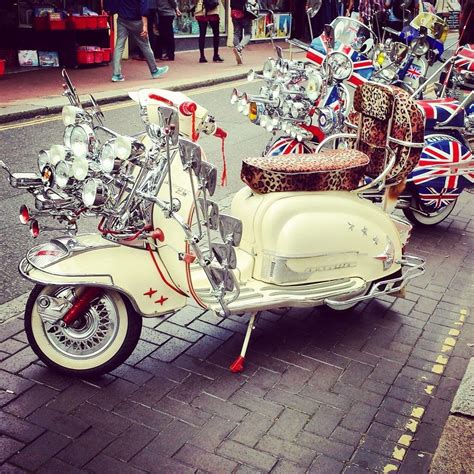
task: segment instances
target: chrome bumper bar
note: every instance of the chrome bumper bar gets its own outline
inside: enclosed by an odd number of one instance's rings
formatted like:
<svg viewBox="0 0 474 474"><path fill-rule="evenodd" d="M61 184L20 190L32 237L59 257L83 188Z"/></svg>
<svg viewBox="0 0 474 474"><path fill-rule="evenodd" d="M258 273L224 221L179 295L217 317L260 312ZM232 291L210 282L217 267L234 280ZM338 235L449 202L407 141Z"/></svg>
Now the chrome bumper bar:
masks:
<svg viewBox="0 0 474 474"><path fill-rule="evenodd" d="M398 277L385 280L380 280L373 284L367 294L345 300L341 300L325 299L323 303L332 306L344 306L399 291L411 280L422 275L425 271L425 261L421 258L414 256L404 255L398 262L401 266L402 275Z"/></svg>

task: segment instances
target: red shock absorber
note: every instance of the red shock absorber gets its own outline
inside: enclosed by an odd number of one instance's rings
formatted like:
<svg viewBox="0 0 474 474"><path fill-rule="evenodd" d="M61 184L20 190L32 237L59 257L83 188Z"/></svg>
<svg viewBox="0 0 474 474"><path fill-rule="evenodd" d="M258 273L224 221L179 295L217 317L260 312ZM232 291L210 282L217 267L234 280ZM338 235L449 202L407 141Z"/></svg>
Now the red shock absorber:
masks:
<svg viewBox="0 0 474 474"><path fill-rule="evenodd" d="M69 326L85 313L92 300L101 294L102 290L96 287L86 287L84 291L77 299L73 305L68 311L62 319L65 324Z"/></svg>

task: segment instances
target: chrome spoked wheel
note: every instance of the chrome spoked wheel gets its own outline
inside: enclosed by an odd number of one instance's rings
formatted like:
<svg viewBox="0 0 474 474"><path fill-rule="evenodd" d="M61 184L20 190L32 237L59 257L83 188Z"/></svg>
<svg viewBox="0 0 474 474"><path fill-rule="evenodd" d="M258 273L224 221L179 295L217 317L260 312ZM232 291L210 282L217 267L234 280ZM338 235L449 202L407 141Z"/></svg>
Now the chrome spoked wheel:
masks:
<svg viewBox="0 0 474 474"><path fill-rule="evenodd" d="M128 358L138 342L141 330L141 317L135 313L129 302L114 290L104 289L88 305L78 319L68 326L61 321L50 322L43 320L38 309L38 299L46 295L53 298L62 299L74 304L78 295L82 293L84 287L58 286L36 286L32 292L28 301L25 313L25 330L32 349L44 363L64 373L82 376L97 376L114 369Z"/></svg>

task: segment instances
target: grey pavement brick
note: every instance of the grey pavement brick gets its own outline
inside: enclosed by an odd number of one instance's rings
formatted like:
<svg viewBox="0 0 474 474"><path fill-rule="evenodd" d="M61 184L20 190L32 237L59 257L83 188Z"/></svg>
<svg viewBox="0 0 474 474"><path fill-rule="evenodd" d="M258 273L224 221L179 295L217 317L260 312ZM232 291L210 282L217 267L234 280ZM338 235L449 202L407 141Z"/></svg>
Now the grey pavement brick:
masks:
<svg viewBox="0 0 474 474"><path fill-rule="evenodd" d="M9 413L24 418L46 403L58 394L58 392L50 388L40 385L36 385L22 394L2 409Z"/></svg>
<svg viewBox="0 0 474 474"><path fill-rule="evenodd" d="M340 344L335 347L334 350L335 353L344 357L351 359L351 361L356 362L370 366L375 367L380 359L380 357L366 352L362 350L355 350Z"/></svg>
<svg viewBox="0 0 474 474"><path fill-rule="evenodd" d="M353 459L352 457L351 462L356 464L361 467L368 470L378 472L382 472L384 467L388 464L391 464L397 467L399 463L389 458L383 456L374 452L359 448L355 453Z"/></svg>
<svg viewBox="0 0 474 474"><path fill-rule="evenodd" d="M410 474L416 472L429 472L430 467L432 459L432 456L426 453L410 449L408 450L403 463L400 468L398 472L405 474Z"/></svg>
<svg viewBox="0 0 474 474"><path fill-rule="evenodd" d="M331 434L330 439L339 442L353 446L357 446L361 438L361 433L350 430L341 426L337 426Z"/></svg>
<svg viewBox="0 0 474 474"><path fill-rule="evenodd" d="M334 440L325 438L306 431L301 431L295 443L301 446L306 447L312 450L316 453L324 454L339 461L344 462L350 459L355 448L346 444L338 442Z"/></svg>
<svg viewBox="0 0 474 474"><path fill-rule="evenodd" d="M380 408L383 410L389 411L406 416L406 417L410 417L413 410L413 403L404 401L398 400L389 396L387 396L384 400Z"/></svg>
<svg viewBox="0 0 474 474"><path fill-rule="evenodd" d="M160 360L166 362L172 361L178 357L190 347L192 344L183 340L172 338L157 349L151 354L152 357Z"/></svg>
<svg viewBox="0 0 474 474"><path fill-rule="evenodd" d="M230 433L234 430L237 425L237 423L227 420L216 415L212 417L192 439L188 443L192 444L205 450L211 452L213 452Z"/></svg>
<svg viewBox="0 0 474 474"><path fill-rule="evenodd" d="M123 417L101 409L97 407L86 403L75 410L72 414L85 422L86 422L98 429L117 435L124 431L132 424L131 421Z"/></svg>
<svg viewBox="0 0 474 474"><path fill-rule="evenodd" d="M169 416L145 406L139 404L131 401L125 401L114 408L114 414L117 414L133 422L142 424L156 430L160 430L166 427L172 420Z"/></svg>
<svg viewBox="0 0 474 474"><path fill-rule="evenodd" d="M381 424L386 425L389 427L394 428L401 430L405 430L406 427L410 420L411 419L407 417L394 412L383 409L380 409L377 413L375 417L375 421Z"/></svg>
<svg viewBox="0 0 474 474"><path fill-rule="evenodd" d="M355 401L361 401L367 404L375 407L379 406L384 397L380 394L361 389L351 385L345 385L340 382L338 382L333 388L332 390L339 395L346 397L348 399Z"/></svg>
<svg viewBox="0 0 474 474"><path fill-rule="evenodd" d="M367 377L371 374L374 369L372 366L353 361L352 360L339 379L339 383L344 384L348 384L353 385L356 387L360 387Z"/></svg>
<svg viewBox="0 0 474 474"><path fill-rule="evenodd" d="M405 427L395 428L381 423L377 422L372 423L367 432L367 435L378 439L382 441L389 440L394 443L397 443L401 436L406 433Z"/></svg>
<svg viewBox="0 0 474 474"><path fill-rule="evenodd" d="M158 432L142 425L132 424L129 429L128 429L106 447L103 451L103 453L112 458L126 462L138 453L157 436Z"/></svg>
<svg viewBox="0 0 474 474"><path fill-rule="evenodd" d="M129 396L129 399L149 407L153 407L163 397L172 390L178 386L178 384L165 378L159 376L155 376L135 391Z"/></svg>
<svg viewBox="0 0 474 474"><path fill-rule="evenodd" d="M0 342L4 341L23 330L23 321L16 318L12 318L0 324Z"/></svg>
<svg viewBox="0 0 474 474"><path fill-rule="evenodd" d="M64 448L71 440L58 434L51 432L46 432L11 458L9 461L29 471L34 471Z"/></svg>
<svg viewBox="0 0 474 474"><path fill-rule="evenodd" d="M278 417L282 410L283 410L283 406L274 402L260 398L241 389L236 392L231 396L230 400L231 402L252 412L258 413L273 419L274 418Z"/></svg>
<svg viewBox="0 0 474 474"><path fill-rule="evenodd" d="M31 388L34 384L33 382L17 375L13 374L0 370L0 390L8 390L16 395L20 394Z"/></svg>
<svg viewBox="0 0 474 474"><path fill-rule="evenodd" d="M435 392L435 397L452 402L459 386L459 381L455 379L448 377L443 377Z"/></svg>
<svg viewBox="0 0 474 474"><path fill-rule="evenodd" d="M194 330L199 332L216 338L225 341L229 339L233 334L233 332L224 328L207 323L200 320L196 320L187 326Z"/></svg>
<svg viewBox="0 0 474 474"><path fill-rule="evenodd" d="M67 388L74 383L74 379L70 377L65 376L55 372L49 368L37 364L33 364L21 371L20 376L31 380L36 381L42 384L58 390L63 390Z"/></svg>
<svg viewBox="0 0 474 474"><path fill-rule="evenodd" d="M227 403L219 399L214 397L207 394L202 394L193 400L192 405L209 413L215 414L232 421L239 421L243 419L248 412L248 411L235 405Z"/></svg>
<svg viewBox="0 0 474 474"><path fill-rule="evenodd" d="M218 453L226 457L233 459L242 463L248 464L264 471L270 471L277 462L277 458L269 454L262 453L262 452L235 442L229 440L223 442L217 450Z"/></svg>
<svg viewBox="0 0 474 474"><path fill-rule="evenodd" d="M26 347L7 358L2 362L2 366L3 370L13 373L16 373L22 370L31 364L38 359L29 346Z"/></svg>
<svg viewBox="0 0 474 474"><path fill-rule="evenodd" d="M438 445L444 426L438 426L425 422L425 418L423 418L423 421L418 428L413 440L410 446L410 449L427 453L434 453Z"/></svg>
<svg viewBox="0 0 474 474"><path fill-rule="evenodd" d="M232 433L231 438L235 441L254 448L257 443L270 428L272 425L272 420L259 414L253 413L249 413Z"/></svg>
<svg viewBox="0 0 474 474"><path fill-rule="evenodd" d="M285 346L276 347L274 352L273 357L280 360L285 363L295 367L304 369L312 372L322 364L319 362L309 357L307 357L292 350L286 348L286 344Z"/></svg>
<svg viewBox="0 0 474 474"><path fill-rule="evenodd" d="M344 411L335 408L322 405L308 423L305 427L305 430L322 436L329 437L333 432L340 422L345 415Z"/></svg>
<svg viewBox="0 0 474 474"><path fill-rule="evenodd" d="M378 438L369 435L365 435L362 440L360 446L364 450L373 452L391 459L395 446L394 442L391 440L382 440Z"/></svg>
<svg viewBox="0 0 474 474"><path fill-rule="evenodd" d="M320 404L316 401L310 398L304 396L296 395L277 389L273 389L267 393L265 398L276 403L310 415L314 414L319 408Z"/></svg>
<svg viewBox="0 0 474 474"><path fill-rule="evenodd" d="M455 356L451 356L444 372L444 375L447 377L456 378L454 379L462 380L467 367L469 361L467 359Z"/></svg>
<svg viewBox="0 0 474 474"><path fill-rule="evenodd" d="M110 443L114 440L114 436L106 432L91 428L57 454L56 457L69 464L79 467L84 466Z"/></svg>
<svg viewBox="0 0 474 474"><path fill-rule="evenodd" d="M106 410L111 410L124 399L127 398L137 390L138 386L133 383L121 379L117 379L89 399L89 403L96 405Z"/></svg>
<svg viewBox="0 0 474 474"><path fill-rule="evenodd" d="M19 451L25 446L24 443L18 441L7 436L0 435L0 470L4 471L1 466L6 460Z"/></svg>
<svg viewBox="0 0 474 474"><path fill-rule="evenodd" d="M0 343L0 351L11 355L19 351L24 348L26 344L17 340L10 338Z"/></svg>
<svg viewBox="0 0 474 474"><path fill-rule="evenodd" d="M306 386L300 391L300 395L304 397L308 397L316 401L326 405L331 406L342 409L348 409L352 404L352 400L348 398L344 395L335 393L328 391L322 390L314 387Z"/></svg>
<svg viewBox="0 0 474 474"><path fill-rule="evenodd" d="M218 348L223 344L223 341L207 335L204 335L201 339L191 346L186 352L187 355L201 359L206 359Z"/></svg>
<svg viewBox="0 0 474 474"><path fill-rule="evenodd" d="M210 414L192 407L188 404L168 397L163 397L154 407L154 409L169 415L173 417L195 426L202 426L211 418Z"/></svg>
<svg viewBox="0 0 474 474"><path fill-rule="evenodd" d="M170 457L180 449L185 443L196 435L199 429L179 420L175 420L163 429L134 459L136 460L140 458L140 456L147 456L147 453L154 453L166 457Z"/></svg>
<svg viewBox="0 0 474 474"><path fill-rule="evenodd" d="M342 369L346 368L350 364L350 359L340 356L329 351L326 351L314 346L310 346L305 348L300 353L306 356L310 357L316 360Z"/></svg>
<svg viewBox="0 0 474 474"><path fill-rule="evenodd" d="M237 467L237 463L206 451L198 447L186 443L173 458L177 460L206 472L232 472Z"/></svg>
<svg viewBox="0 0 474 474"><path fill-rule="evenodd" d="M299 466L291 462L281 458L272 470L272 474L303 474L307 471L306 467Z"/></svg>
<svg viewBox="0 0 474 474"><path fill-rule="evenodd" d="M0 411L0 426L3 434L20 441L27 443L31 442L45 431L44 429L20 418L2 411Z"/></svg>
<svg viewBox="0 0 474 474"><path fill-rule="evenodd" d="M196 470L176 460L161 456L155 453L148 451L143 451L129 461L128 465L132 465L144 470L144 472L174 474L194 474Z"/></svg>
<svg viewBox="0 0 474 474"><path fill-rule="evenodd" d="M286 440L281 439L270 435L265 435L259 442L256 447L257 450L261 450L269 453L278 458L284 458L300 466L308 467L312 462L315 456L315 451L298 445Z"/></svg>
<svg viewBox="0 0 474 474"><path fill-rule="evenodd" d="M309 416L294 410L286 408L280 415L271 428L269 432L269 435L280 438L285 440L292 441L306 424L309 420Z"/></svg>
<svg viewBox="0 0 474 474"><path fill-rule="evenodd" d="M50 408L66 413L70 412L90 398L98 392L98 388L82 382L76 382L65 390L58 394L54 401L50 403Z"/></svg>
<svg viewBox="0 0 474 474"><path fill-rule="evenodd" d="M193 321L199 317L202 316L205 310L201 308L197 308L192 306L187 306L177 312L173 315L168 318L168 321L182 326L186 326Z"/></svg>
<svg viewBox="0 0 474 474"><path fill-rule="evenodd" d="M132 353L127 360L127 364L134 366L158 349L156 345L143 340L140 340Z"/></svg>
<svg viewBox="0 0 474 474"><path fill-rule="evenodd" d="M248 374L249 376L253 375L249 369L248 371L248 366L253 363L260 369L265 369L271 372L282 374L287 370L288 365L280 360L277 359L272 356L260 353L250 349L247 354L245 363L246 365L246 373L249 372ZM240 347L239 350L234 353L234 359L236 354L240 354Z"/></svg>
<svg viewBox="0 0 474 474"><path fill-rule="evenodd" d="M41 474L61 474L65 473L70 474L77 474L84 473L84 470L71 465L66 463L59 459L53 457L41 466L42 467L35 472Z"/></svg>
<svg viewBox="0 0 474 474"><path fill-rule="evenodd" d="M170 392L169 396L173 398L181 401L190 403L193 400L198 396L208 387L212 384L212 380L195 374L190 374L188 378Z"/></svg>
<svg viewBox="0 0 474 474"><path fill-rule="evenodd" d="M135 367L128 366L127 364L121 364L118 368L111 372L111 374L120 378L128 381L140 386L144 384L153 377L153 375L142 370L138 369Z"/></svg>
<svg viewBox="0 0 474 474"><path fill-rule="evenodd" d="M320 365L309 380L308 384L324 390L329 390L337 381L342 374L344 370L330 365L324 364L320 364Z"/></svg>
<svg viewBox="0 0 474 474"><path fill-rule="evenodd" d="M450 402L436 398L433 398L430 402L424 414L423 418L423 422L433 424L439 426L443 426L447 419L449 415L451 404Z"/></svg>
<svg viewBox="0 0 474 474"><path fill-rule="evenodd" d="M285 370L276 386L278 388L293 393L297 393L301 390L304 385L312 375L312 372L295 366L290 366Z"/></svg>
<svg viewBox="0 0 474 474"><path fill-rule="evenodd" d="M175 324L169 322L169 321L165 321L155 328L164 333L176 338L182 339L189 342L196 342L201 336L202 338L202 333L194 330L191 326L187 327L188 328Z"/></svg>
<svg viewBox="0 0 474 474"><path fill-rule="evenodd" d="M375 393L381 395L385 395L388 391L390 387L390 384L380 381L374 380L370 378L369 379L365 381L361 388L371 393Z"/></svg>
<svg viewBox="0 0 474 474"><path fill-rule="evenodd" d="M107 456L101 453L90 461L85 467L87 470L87 472L92 472L102 474L138 474L143 472L143 471L123 462L117 460Z"/></svg>
<svg viewBox="0 0 474 474"><path fill-rule="evenodd" d="M402 369L400 373L405 376L413 379L417 381L423 381L430 384L438 385L441 378L440 376L434 373L419 369L407 366Z"/></svg>
<svg viewBox="0 0 474 474"><path fill-rule="evenodd" d="M341 426L345 427L354 431L365 432L369 426L373 419L376 413L378 408L370 406L360 402L356 402L351 408L347 414L341 422Z"/></svg>
<svg viewBox="0 0 474 474"><path fill-rule="evenodd" d="M28 421L49 430L68 437L75 438L89 428L90 424L76 417L62 413L45 406L42 406L27 418Z"/></svg>
<svg viewBox="0 0 474 474"><path fill-rule="evenodd" d="M160 330L144 327L142 327L140 338L150 343L155 345L160 346L169 340L172 336L159 331Z"/></svg>
<svg viewBox="0 0 474 474"><path fill-rule="evenodd" d="M244 387L244 390L257 396L263 396L274 386L279 382L280 378L280 374L261 368L247 381Z"/></svg>
<svg viewBox="0 0 474 474"><path fill-rule="evenodd" d="M344 464L329 457L324 455L319 455L314 461L310 468L308 472L316 474L332 474L337 473L342 471L344 467Z"/></svg>
<svg viewBox="0 0 474 474"><path fill-rule="evenodd" d="M209 363L206 361L200 361L192 357L186 356L188 355L183 355L172 363L177 366L185 369L191 372L208 378L214 380L228 373L228 368L224 369L216 365Z"/></svg>
<svg viewBox="0 0 474 474"><path fill-rule="evenodd" d="M217 379L210 385L206 387L204 391L209 394L222 399L226 400L242 386L245 382L246 378L241 375L232 373L229 371Z"/></svg>

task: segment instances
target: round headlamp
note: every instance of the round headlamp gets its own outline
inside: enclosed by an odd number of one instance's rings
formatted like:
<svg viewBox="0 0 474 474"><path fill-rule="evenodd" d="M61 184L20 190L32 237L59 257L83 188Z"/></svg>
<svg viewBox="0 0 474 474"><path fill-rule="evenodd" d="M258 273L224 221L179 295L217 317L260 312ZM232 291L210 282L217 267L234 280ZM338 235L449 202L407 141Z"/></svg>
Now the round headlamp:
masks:
<svg viewBox="0 0 474 474"><path fill-rule="evenodd" d="M72 105L65 105L62 110L62 119L65 126L73 125L77 123L81 119L83 118L85 113L83 109Z"/></svg>
<svg viewBox="0 0 474 474"><path fill-rule="evenodd" d="M74 125L70 125L66 127L63 134L63 141L65 146L70 149L71 147L71 135L73 128L74 130Z"/></svg>
<svg viewBox="0 0 474 474"><path fill-rule="evenodd" d="M62 188L66 187L72 174L72 170L70 164L65 161L61 161L55 166L55 171L56 183L58 187Z"/></svg>
<svg viewBox="0 0 474 474"><path fill-rule="evenodd" d="M77 157L82 158L86 158L88 154L91 150L94 138L94 134L92 130L89 126L85 125L75 125L72 129L70 135L70 147L73 153Z"/></svg>
<svg viewBox="0 0 474 474"><path fill-rule="evenodd" d="M405 58L407 54L408 50L408 46L402 43L398 42L392 42L391 45L389 54L391 61L397 63L401 63Z"/></svg>
<svg viewBox="0 0 474 474"><path fill-rule="evenodd" d="M325 107L320 109L318 121L319 123L319 127L323 133L328 134L332 132L335 127L336 123L336 119L335 112L330 107Z"/></svg>
<svg viewBox="0 0 474 474"><path fill-rule="evenodd" d="M76 156L72 164L72 173L75 179L79 181L83 181L87 176L89 169L89 164L87 160L88 159L78 157Z"/></svg>
<svg viewBox="0 0 474 474"><path fill-rule="evenodd" d="M271 89L271 95L273 99L276 99L280 97L282 90L281 86L278 84L274 84L272 88Z"/></svg>
<svg viewBox="0 0 474 474"><path fill-rule="evenodd" d="M422 56L426 54L429 49L429 44L427 39L425 38L416 38L418 39L414 39L410 42L410 46L413 50L413 53L418 56Z"/></svg>
<svg viewBox="0 0 474 474"><path fill-rule="evenodd" d="M132 150L132 138L125 136L118 136L115 141L115 153L117 158L124 160L128 159L130 157Z"/></svg>
<svg viewBox="0 0 474 474"><path fill-rule="evenodd" d="M269 79L273 78L274 73L275 65L273 60L269 58L265 62L263 66L263 74L264 78Z"/></svg>
<svg viewBox="0 0 474 474"><path fill-rule="evenodd" d="M101 168L105 173L109 173L113 171L115 163L116 153L115 148L113 142L108 142L101 148L99 159Z"/></svg>
<svg viewBox="0 0 474 474"><path fill-rule="evenodd" d="M255 74L256 74L254 70L252 69L251 68L248 72L247 76L247 80L250 82L254 81L255 79Z"/></svg>
<svg viewBox="0 0 474 474"><path fill-rule="evenodd" d="M308 74L308 78L306 87L306 91L307 95L310 100L315 101L319 98L322 88L323 80L320 74L316 72L312 72Z"/></svg>
<svg viewBox="0 0 474 474"><path fill-rule="evenodd" d="M90 178L85 181L82 193L82 199L86 207L96 207L101 205L105 202L106 198L106 188L102 182L98 179L94 178Z"/></svg>
<svg viewBox="0 0 474 474"><path fill-rule="evenodd" d="M61 145L52 145L49 151L50 161L51 159L51 164L55 165L66 158L67 154L67 150L65 146Z"/></svg>
<svg viewBox="0 0 474 474"><path fill-rule="evenodd" d="M231 95L230 103L233 105L237 103L239 99L239 94L237 90L237 89L234 88Z"/></svg>
<svg viewBox="0 0 474 474"><path fill-rule="evenodd" d="M345 80L351 76L353 68L351 59L345 54L341 52L336 51L331 53L327 57L327 66L331 72L333 77L337 80L341 81Z"/></svg>
<svg viewBox="0 0 474 474"><path fill-rule="evenodd" d="M49 150L41 150L38 154L38 158L37 160L39 171L42 172L45 166L51 163L51 159L50 157Z"/></svg>

